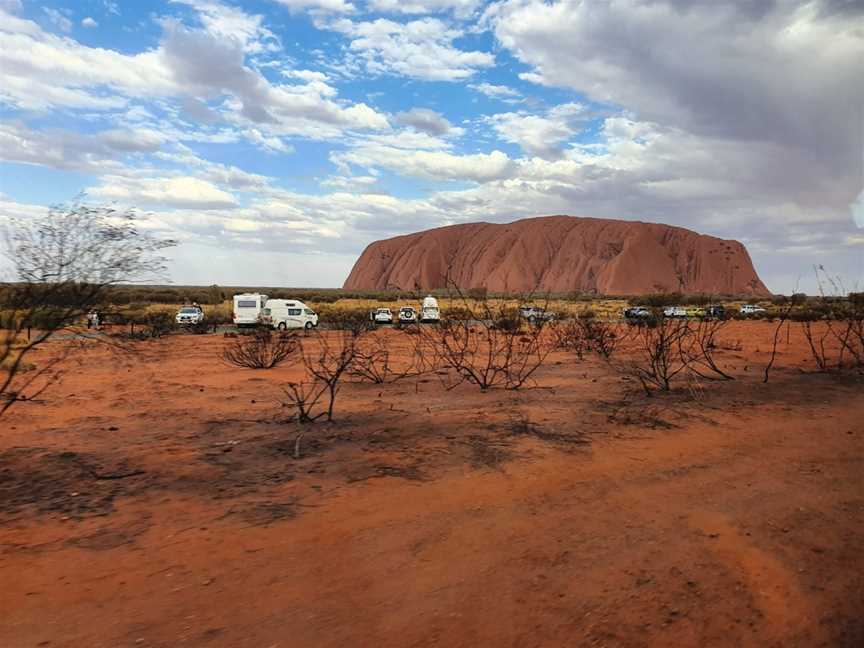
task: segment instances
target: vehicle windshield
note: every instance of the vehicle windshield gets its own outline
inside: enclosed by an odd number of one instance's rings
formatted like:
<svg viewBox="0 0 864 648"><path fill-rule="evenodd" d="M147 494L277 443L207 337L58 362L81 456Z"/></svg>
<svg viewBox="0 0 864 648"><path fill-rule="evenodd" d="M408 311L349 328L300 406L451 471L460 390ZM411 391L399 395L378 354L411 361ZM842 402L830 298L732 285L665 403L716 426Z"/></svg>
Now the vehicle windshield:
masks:
<svg viewBox="0 0 864 648"><path fill-rule="evenodd" d="M191 307L188 307L186 308L182 308L180 311L181 314L197 314L199 310Z"/></svg>

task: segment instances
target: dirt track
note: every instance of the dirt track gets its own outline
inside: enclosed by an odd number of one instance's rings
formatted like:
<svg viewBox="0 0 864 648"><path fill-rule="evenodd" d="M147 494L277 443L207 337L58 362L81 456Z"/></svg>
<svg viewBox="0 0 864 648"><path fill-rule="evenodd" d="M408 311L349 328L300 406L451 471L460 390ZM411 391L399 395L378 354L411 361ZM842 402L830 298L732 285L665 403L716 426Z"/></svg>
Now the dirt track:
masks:
<svg viewBox="0 0 864 648"><path fill-rule="evenodd" d="M556 353L538 375L539 389L482 393L465 385L448 393L431 377L386 386L346 385L333 424L315 424L305 439L306 457L292 459L295 424L277 424L279 383L297 374L292 367L260 372L227 368L216 359L222 338L186 336L143 345L139 357L118 357L96 349L43 402L16 405L0 438L0 646L706 646L864 646L864 383L860 376L808 375L799 339L783 345L771 383L760 383L770 325L736 322L728 334L744 346L722 357L737 380L686 393L648 399L597 360L580 363Z"/></svg>

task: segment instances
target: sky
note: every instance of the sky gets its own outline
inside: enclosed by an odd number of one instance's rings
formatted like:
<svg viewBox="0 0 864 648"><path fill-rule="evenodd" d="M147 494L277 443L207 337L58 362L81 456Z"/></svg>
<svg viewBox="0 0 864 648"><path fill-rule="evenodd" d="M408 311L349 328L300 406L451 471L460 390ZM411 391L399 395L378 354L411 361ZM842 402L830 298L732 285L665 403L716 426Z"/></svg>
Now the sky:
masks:
<svg viewBox="0 0 864 648"><path fill-rule="evenodd" d="M52 204L76 201L138 208L151 232L180 241L171 254L170 279L179 284L340 287L363 248L376 239L462 222L506 222L528 216L563 214L666 223L745 243L763 280L773 292L816 291L814 267L821 265L850 289L864 290L864 0L740 0L722 3L705 0L267 0L71 1L0 0L0 219L37 215Z"/></svg>

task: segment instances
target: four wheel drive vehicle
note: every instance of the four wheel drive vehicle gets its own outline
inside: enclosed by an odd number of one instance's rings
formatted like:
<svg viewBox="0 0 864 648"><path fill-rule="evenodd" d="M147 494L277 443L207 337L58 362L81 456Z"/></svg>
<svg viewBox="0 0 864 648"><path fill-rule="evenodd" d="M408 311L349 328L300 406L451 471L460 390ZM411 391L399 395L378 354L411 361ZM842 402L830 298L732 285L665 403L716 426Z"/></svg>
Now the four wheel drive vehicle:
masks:
<svg viewBox="0 0 864 648"><path fill-rule="evenodd" d="M741 306L740 310L740 314L745 315L749 315L754 314L763 313L767 312L766 309L756 305L746 304Z"/></svg>
<svg viewBox="0 0 864 648"><path fill-rule="evenodd" d="M399 311L398 317L400 323L404 324L415 323L417 320L417 313L413 307L402 307Z"/></svg>
<svg viewBox="0 0 864 648"><path fill-rule="evenodd" d="M686 317L691 318L703 318L706 314L706 309L702 307L691 306L685 309Z"/></svg>
<svg viewBox="0 0 864 648"><path fill-rule="evenodd" d="M547 311L543 308L532 305L522 305L519 310L521 317L525 319L530 323L550 321L550 320L554 319L554 314Z"/></svg>
<svg viewBox="0 0 864 648"><path fill-rule="evenodd" d="M259 317L259 323L279 330L298 329L304 329L308 330L318 326L318 315L301 301L280 299L270 299L266 304Z"/></svg>
<svg viewBox="0 0 864 648"><path fill-rule="evenodd" d="M722 305L710 305L705 310L705 317L715 319L726 319L726 308Z"/></svg>
<svg viewBox="0 0 864 648"><path fill-rule="evenodd" d="M419 314L421 322L440 322L440 312L437 300L434 296L429 295L424 298Z"/></svg>
<svg viewBox="0 0 864 648"><path fill-rule="evenodd" d="M684 307L680 306L671 306L664 308L663 313L664 317L671 318L682 318L687 317L687 311Z"/></svg>
<svg viewBox="0 0 864 648"><path fill-rule="evenodd" d="M388 308L377 308L372 314L372 320L376 323L382 324L387 323L393 323L393 316L392 311Z"/></svg>
<svg viewBox="0 0 864 648"><path fill-rule="evenodd" d="M177 312L175 319L176 323L180 325L192 325L201 323L204 319L204 313L200 308L194 307L183 307Z"/></svg>
<svg viewBox="0 0 864 648"><path fill-rule="evenodd" d="M236 326L257 326L259 322L259 317L268 299L267 295L256 293L244 293L233 296L233 321Z"/></svg>
<svg viewBox="0 0 864 648"><path fill-rule="evenodd" d="M632 307L624 310L623 314L626 319L630 319L643 320L651 318L653 314L650 308L644 307Z"/></svg>

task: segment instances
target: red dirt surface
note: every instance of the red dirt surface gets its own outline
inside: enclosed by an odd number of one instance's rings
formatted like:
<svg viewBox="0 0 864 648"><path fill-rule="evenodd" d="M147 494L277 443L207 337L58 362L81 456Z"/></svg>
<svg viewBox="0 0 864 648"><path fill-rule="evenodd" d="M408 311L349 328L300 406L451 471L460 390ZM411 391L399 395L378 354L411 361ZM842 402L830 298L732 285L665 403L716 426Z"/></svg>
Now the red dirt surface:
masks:
<svg viewBox="0 0 864 648"><path fill-rule="evenodd" d="M231 368L219 362L220 336L179 336L142 344L134 357L94 347L42 401L18 403L3 421L0 450L0 647L279 646L859 646L864 644L864 387L861 376L812 374L798 330L783 342L769 384L760 382L773 329L769 323L731 323L720 358L737 379L645 398L634 383L600 362L556 352L539 372L534 390L481 392L466 385L448 392L431 376L390 385L346 384L336 406L337 423L307 426L302 459L292 459L297 423L280 423L279 383L299 376L294 365L261 372Z"/></svg>
<svg viewBox="0 0 864 648"><path fill-rule="evenodd" d="M694 293L766 296L770 294L757 275L746 249L740 242L701 235L686 229L660 224L603 219L552 216L519 220L508 224L471 223L444 227L375 242L369 245L355 264L344 285L344 289L388 289L396 286L404 290L443 288L450 284L467 288L484 287L497 292L565 292L580 291L611 295L628 295L676 291Z"/></svg>

